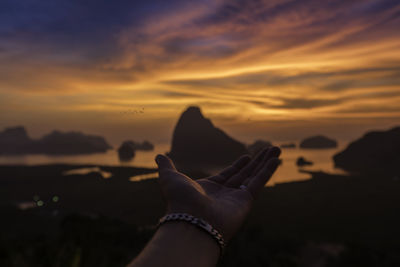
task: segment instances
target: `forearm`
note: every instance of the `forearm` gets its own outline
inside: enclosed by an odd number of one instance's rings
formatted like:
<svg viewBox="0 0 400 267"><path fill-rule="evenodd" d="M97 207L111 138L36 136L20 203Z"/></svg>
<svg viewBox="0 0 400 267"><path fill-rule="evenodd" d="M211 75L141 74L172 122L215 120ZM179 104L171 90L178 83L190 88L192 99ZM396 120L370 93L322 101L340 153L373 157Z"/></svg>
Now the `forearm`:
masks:
<svg viewBox="0 0 400 267"><path fill-rule="evenodd" d="M161 226L157 231L154 236L141 253L128 267L166 266L177 267L183 266L202 267L210 267L216 265L220 252L220 248L212 236L193 225L185 222L168 222Z"/></svg>

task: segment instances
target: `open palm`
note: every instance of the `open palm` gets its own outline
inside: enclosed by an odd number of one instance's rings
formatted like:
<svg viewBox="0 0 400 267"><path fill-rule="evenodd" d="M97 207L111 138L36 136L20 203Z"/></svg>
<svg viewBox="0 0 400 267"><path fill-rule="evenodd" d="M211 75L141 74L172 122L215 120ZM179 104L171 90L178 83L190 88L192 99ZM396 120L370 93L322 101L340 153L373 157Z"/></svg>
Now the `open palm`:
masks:
<svg viewBox="0 0 400 267"><path fill-rule="evenodd" d="M183 174L177 171L172 162L168 157L161 155L156 156L156 161L159 167L159 173L161 188L168 204L167 213L178 212L187 213L205 220L221 232L226 240L229 240L239 228L243 222L251 208L253 200L268 181L278 166L279 162L280 149L275 147L262 150L257 156L252 159L247 155L241 157L230 166L217 175L197 180L194 180Z"/></svg>

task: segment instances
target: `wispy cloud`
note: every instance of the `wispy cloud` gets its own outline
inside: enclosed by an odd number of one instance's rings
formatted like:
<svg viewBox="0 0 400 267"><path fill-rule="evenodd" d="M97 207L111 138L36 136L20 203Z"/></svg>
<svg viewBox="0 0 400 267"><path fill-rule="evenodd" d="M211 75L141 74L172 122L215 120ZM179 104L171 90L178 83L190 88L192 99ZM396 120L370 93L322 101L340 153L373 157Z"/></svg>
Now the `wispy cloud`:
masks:
<svg viewBox="0 0 400 267"><path fill-rule="evenodd" d="M0 96L32 102L31 112L39 112L42 106L56 107L57 97L78 94L82 98L66 97L62 105L74 110L93 112L123 109L130 105L143 105L151 108L143 118L150 119L160 115L160 109L168 110L163 116L176 116L181 109L190 104L202 105L219 118L235 117L244 124L249 116L258 121L279 118L313 119L328 118L358 118L363 114L372 118L394 117L400 114L394 103L400 100L400 31L400 2L393 0L320 1L316 0L193 0L189 1L177 0L169 1L155 0L139 3L135 1L92 1L64 0L55 3L50 0L22 2L7 0L0 2ZM11 104L4 103L3 110L12 110ZM9 121L18 115L9 115Z"/></svg>

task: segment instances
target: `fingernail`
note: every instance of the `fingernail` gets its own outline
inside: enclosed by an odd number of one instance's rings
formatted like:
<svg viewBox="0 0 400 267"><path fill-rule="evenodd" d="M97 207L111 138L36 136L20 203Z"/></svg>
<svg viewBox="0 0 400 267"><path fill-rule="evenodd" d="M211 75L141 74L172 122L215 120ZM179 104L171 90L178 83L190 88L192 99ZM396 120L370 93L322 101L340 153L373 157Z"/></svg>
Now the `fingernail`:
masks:
<svg viewBox="0 0 400 267"><path fill-rule="evenodd" d="M281 161L277 158L272 158L271 161L270 166L270 170L272 173L275 172L279 165Z"/></svg>
<svg viewBox="0 0 400 267"><path fill-rule="evenodd" d="M279 156L281 153L281 149L278 147L272 147L272 151L271 152L274 157L279 157Z"/></svg>
<svg viewBox="0 0 400 267"><path fill-rule="evenodd" d="M159 154L155 157L155 161L158 165L159 164L161 157L161 155Z"/></svg>

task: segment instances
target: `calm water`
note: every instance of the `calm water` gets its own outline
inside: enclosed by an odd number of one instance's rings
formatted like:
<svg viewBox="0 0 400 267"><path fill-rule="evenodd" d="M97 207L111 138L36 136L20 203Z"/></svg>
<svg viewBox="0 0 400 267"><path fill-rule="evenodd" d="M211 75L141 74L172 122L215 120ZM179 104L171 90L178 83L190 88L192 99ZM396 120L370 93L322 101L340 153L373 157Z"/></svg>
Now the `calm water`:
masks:
<svg viewBox="0 0 400 267"><path fill-rule="evenodd" d="M75 164L92 164L99 165L122 166L149 167L153 168L157 167L154 161L155 154L169 152L170 144L161 144L155 146L155 151L137 151L133 161L121 163L115 150L111 150L103 154L99 154L72 156L54 156L36 155L4 157L0 155L0 164L24 164L29 165L58 163ZM336 149L317 150L291 149L283 149L281 157L283 159L283 163L278 170L268 185L272 185L278 183L310 179L310 175L300 172L295 163L298 157L302 156L309 160L314 162L314 165L301 168L305 170L322 171L330 173L334 173L343 174L344 172L338 169L335 169L333 165L332 156L345 147L343 143ZM130 179L133 181L154 177L154 175L148 175L141 177L137 177Z"/></svg>

